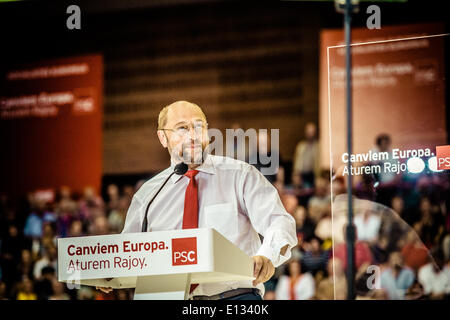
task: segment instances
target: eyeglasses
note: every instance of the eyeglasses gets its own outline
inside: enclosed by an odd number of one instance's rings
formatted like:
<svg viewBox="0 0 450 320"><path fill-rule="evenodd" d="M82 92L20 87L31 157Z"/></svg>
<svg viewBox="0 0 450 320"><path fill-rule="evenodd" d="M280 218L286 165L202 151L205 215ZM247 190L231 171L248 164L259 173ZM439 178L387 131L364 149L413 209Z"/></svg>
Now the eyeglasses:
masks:
<svg viewBox="0 0 450 320"><path fill-rule="evenodd" d="M208 125L208 123L203 121L197 121L197 122L186 124L181 124L172 129L173 128L163 128L159 130L164 130L171 131L178 135L179 136L183 136L189 133L191 126L194 130L194 134L199 134L203 133L203 130L207 129Z"/></svg>

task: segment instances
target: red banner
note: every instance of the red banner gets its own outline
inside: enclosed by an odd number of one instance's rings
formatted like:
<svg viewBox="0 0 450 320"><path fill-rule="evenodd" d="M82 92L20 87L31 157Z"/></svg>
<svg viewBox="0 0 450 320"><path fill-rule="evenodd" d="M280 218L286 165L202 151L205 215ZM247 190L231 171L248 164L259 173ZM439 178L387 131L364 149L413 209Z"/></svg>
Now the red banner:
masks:
<svg viewBox="0 0 450 320"><path fill-rule="evenodd" d="M64 185L68 186L75 190L80 190L87 185L99 189L102 175L102 117L103 63L101 54L64 58L25 64L8 68L0 72L0 148L2 155L0 162L0 191L12 195L17 195L40 189L57 189Z"/></svg>

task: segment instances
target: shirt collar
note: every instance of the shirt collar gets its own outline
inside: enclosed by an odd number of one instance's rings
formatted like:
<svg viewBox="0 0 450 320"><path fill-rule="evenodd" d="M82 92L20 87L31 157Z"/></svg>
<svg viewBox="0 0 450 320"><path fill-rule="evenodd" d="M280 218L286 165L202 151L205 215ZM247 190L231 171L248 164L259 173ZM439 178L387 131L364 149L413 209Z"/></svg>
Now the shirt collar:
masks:
<svg viewBox="0 0 450 320"><path fill-rule="evenodd" d="M207 153L206 158L202 164L196 168L194 169L200 172L201 172L209 174L214 174L216 173L212 159L212 158L213 157L208 154ZM178 182L182 177L183 176L175 174L171 176L171 181L174 183ZM174 172L173 171L175 167L175 163L171 160L170 172Z"/></svg>

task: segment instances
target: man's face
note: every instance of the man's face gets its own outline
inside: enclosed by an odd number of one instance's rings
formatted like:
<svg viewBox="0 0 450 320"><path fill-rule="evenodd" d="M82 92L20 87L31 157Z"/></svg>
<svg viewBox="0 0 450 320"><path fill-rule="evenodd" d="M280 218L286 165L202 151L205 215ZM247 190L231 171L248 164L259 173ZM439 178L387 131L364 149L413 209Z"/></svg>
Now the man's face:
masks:
<svg viewBox="0 0 450 320"><path fill-rule="evenodd" d="M307 140L313 140L315 138L316 134L316 128L315 124L312 123L308 123L305 128L305 135Z"/></svg>
<svg viewBox="0 0 450 320"><path fill-rule="evenodd" d="M193 105L185 103L181 103L172 106L168 111L164 130L158 130L158 136L162 145L168 148L168 151L175 163L184 162L187 164L201 164L203 161L203 153L209 142L206 120L200 110Z"/></svg>
<svg viewBox="0 0 450 320"><path fill-rule="evenodd" d="M318 240L316 239L312 239L311 242L311 251L315 253L320 251L320 244Z"/></svg>
<svg viewBox="0 0 450 320"><path fill-rule="evenodd" d="M292 261L288 266L290 275L292 276L296 276L300 274L301 272L301 266L299 262L297 261Z"/></svg>
<svg viewBox="0 0 450 320"><path fill-rule="evenodd" d="M390 259L390 263L392 267L397 269L401 269L403 264L403 259L400 253L399 252L395 252L391 254Z"/></svg>
<svg viewBox="0 0 450 320"><path fill-rule="evenodd" d="M385 138L381 140L380 147L380 151L389 151L391 143L390 139L386 138Z"/></svg>

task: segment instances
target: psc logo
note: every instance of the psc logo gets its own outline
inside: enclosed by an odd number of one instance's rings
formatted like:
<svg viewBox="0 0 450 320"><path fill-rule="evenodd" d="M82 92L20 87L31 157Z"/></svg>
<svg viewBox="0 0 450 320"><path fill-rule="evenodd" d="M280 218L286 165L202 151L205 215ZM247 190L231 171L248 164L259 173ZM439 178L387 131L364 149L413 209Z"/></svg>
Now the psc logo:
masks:
<svg viewBox="0 0 450 320"><path fill-rule="evenodd" d="M197 264L197 237L192 237L190 238L180 238L172 239L172 266L181 265L188 265Z"/></svg>
<svg viewBox="0 0 450 320"><path fill-rule="evenodd" d="M450 168L450 145L445 145L447 146L436 146L436 156L437 158L438 170L449 170Z"/></svg>

